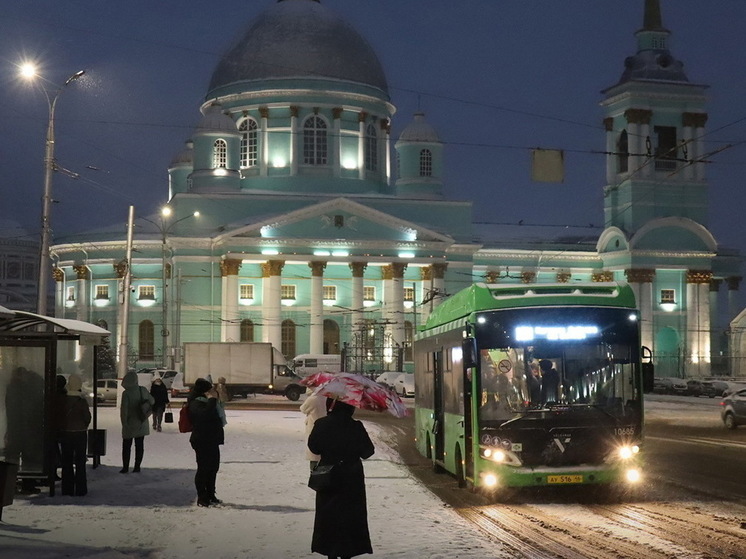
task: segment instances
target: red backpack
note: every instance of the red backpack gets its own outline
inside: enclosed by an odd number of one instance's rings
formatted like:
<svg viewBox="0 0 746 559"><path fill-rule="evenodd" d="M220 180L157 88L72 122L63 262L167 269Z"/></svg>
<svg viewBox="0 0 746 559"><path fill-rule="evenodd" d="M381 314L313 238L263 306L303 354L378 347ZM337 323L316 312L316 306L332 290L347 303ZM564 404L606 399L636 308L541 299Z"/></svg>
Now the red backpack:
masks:
<svg viewBox="0 0 746 559"><path fill-rule="evenodd" d="M184 433L190 432L193 430L193 426L191 420L189 416L188 408L188 404L186 402L182 407L179 414L179 420L178 422L179 432Z"/></svg>

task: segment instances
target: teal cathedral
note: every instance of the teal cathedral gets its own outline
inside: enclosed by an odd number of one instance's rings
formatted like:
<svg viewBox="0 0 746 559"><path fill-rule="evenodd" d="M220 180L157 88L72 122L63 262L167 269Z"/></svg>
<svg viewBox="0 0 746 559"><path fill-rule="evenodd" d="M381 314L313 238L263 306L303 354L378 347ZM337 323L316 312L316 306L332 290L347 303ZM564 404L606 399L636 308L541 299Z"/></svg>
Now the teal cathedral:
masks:
<svg viewBox="0 0 746 559"><path fill-rule="evenodd" d="M416 114L397 139L390 136L394 109L384 70L371 46L353 27L317 0L267 0L268 6L216 66L200 109L202 117L188 142L169 165L168 208L134 232L129 318L130 366L181 367L181 344L191 341L269 341L291 360L296 354L349 352L361 360L355 370L398 370L410 368L413 333L442 298L474 282L522 284L627 281L635 289L641 314L642 344L651 350L658 376L704 376L728 372L725 331L714 327L719 312L737 313L733 307L740 281L740 255L719 247L707 227L708 191L702 140L707 124L705 85L690 82L669 46L670 32L663 26L659 0L645 0L642 28L636 32L637 51L626 59L619 81L601 92L606 142L605 228L593 245L558 239L507 240L499 231L472 223L472 202L446 199L443 180L444 145L424 114ZM54 245L55 316L101 323L112 332L112 342L121 341L127 232L108 230L60 240Z"/></svg>

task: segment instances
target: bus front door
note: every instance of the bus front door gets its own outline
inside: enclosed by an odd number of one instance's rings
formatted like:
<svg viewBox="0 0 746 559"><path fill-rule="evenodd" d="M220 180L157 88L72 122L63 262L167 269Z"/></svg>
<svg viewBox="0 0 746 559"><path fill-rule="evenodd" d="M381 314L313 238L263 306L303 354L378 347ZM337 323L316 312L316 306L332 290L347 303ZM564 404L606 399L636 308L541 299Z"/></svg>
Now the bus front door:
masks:
<svg viewBox="0 0 746 559"><path fill-rule="evenodd" d="M443 395L443 352L440 350L433 354L434 360L434 400L433 405L434 407L433 430L435 450L434 457L436 461L443 462L445 454L445 433Z"/></svg>

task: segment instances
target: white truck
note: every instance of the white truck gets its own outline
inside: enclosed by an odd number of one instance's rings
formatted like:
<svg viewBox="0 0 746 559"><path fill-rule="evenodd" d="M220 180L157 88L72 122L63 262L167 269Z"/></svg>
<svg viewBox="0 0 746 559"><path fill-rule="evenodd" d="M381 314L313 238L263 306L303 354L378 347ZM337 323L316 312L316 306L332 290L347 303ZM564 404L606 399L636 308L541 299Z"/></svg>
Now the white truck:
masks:
<svg viewBox="0 0 746 559"><path fill-rule="evenodd" d="M300 379L288 365L283 354L269 343L225 342L184 342L183 383L192 386L197 378L210 378L215 384L219 377L225 377L227 388L231 397L239 395L245 396L252 393L263 393L284 394L290 401L297 401L306 388L299 384Z"/></svg>
<svg viewBox="0 0 746 559"><path fill-rule="evenodd" d="M341 355L337 354L299 354L293 360L293 367L296 374L302 378L318 372L337 372L341 371Z"/></svg>

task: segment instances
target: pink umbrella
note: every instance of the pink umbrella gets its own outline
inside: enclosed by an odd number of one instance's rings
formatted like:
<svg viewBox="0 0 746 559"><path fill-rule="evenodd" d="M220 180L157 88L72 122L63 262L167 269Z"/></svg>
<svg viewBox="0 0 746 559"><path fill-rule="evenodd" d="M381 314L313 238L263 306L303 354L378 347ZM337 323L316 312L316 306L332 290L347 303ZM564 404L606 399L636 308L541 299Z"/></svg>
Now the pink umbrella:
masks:
<svg viewBox="0 0 746 559"><path fill-rule="evenodd" d="M300 383L306 386L316 388L316 393L326 397L333 398L362 409L377 411L388 411L396 417L405 417L409 412L397 394L391 390L362 375L351 373L343 373L319 372L304 378Z"/></svg>

